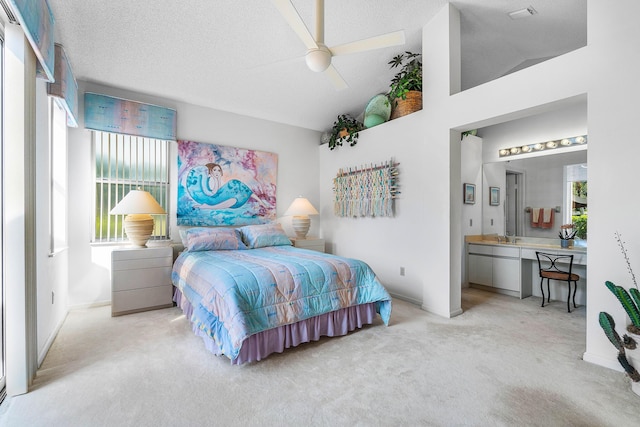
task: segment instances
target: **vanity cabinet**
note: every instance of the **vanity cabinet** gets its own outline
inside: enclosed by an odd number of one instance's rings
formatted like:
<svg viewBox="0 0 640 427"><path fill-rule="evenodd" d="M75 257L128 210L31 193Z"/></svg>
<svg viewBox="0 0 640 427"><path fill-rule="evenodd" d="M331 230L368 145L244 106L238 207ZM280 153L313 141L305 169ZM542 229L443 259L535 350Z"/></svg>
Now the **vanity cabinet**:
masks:
<svg viewBox="0 0 640 427"><path fill-rule="evenodd" d="M470 284L498 292L522 298L529 295L523 295L521 288L521 278L520 247L507 247L488 245L468 244L468 275Z"/></svg>
<svg viewBox="0 0 640 427"><path fill-rule="evenodd" d="M487 286L493 286L493 255L491 247L480 245L473 245L469 244L468 263L468 279L470 283L472 283Z"/></svg>

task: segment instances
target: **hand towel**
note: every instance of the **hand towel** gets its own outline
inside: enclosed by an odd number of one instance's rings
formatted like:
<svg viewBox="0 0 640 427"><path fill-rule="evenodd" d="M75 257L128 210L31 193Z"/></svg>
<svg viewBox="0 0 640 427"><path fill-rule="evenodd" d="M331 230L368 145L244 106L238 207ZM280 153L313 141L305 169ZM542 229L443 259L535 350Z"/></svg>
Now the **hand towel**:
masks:
<svg viewBox="0 0 640 427"><path fill-rule="evenodd" d="M539 227L540 213L541 208L531 208L531 227L535 228Z"/></svg>
<svg viewBox="0 0 640 427"><path fill-rule="evenodd" d="M542 220L539 227L543 228L548 229L553 227L554 215L555 208L545 208L543 209Z"/></svg>

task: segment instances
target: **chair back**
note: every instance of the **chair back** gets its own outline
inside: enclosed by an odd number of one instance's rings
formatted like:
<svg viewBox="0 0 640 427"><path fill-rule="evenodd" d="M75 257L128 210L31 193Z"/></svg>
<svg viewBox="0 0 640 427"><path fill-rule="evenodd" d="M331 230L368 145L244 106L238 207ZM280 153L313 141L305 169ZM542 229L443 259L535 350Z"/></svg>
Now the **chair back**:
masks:
<svg viewBox="0 0 640 427"><path fill-rule="evenodd" d="M553 254L535 251L538 261L540 278L543 272L549 272L568 273L570 277L572 272L573 259L574 255L565 255ZM565 268L559 268L557 264L568 264L568 270Z"/></svg>

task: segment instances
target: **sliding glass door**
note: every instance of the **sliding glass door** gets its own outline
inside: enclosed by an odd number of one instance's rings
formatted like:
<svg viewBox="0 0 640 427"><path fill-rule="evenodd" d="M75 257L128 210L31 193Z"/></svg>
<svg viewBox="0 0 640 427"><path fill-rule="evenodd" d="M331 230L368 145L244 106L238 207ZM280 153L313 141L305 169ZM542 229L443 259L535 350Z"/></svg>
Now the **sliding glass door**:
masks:
<svg viewBox="0 0 640 427"><path fill-rule="evenodd" d="M3 95L4 75L4 35L0 26L0 240L0 335L0 404L6 395L5 344L5 314L4 310L5 304L4 267L4 235L2 225L4 221L3 215L4 211L3 200L4 202L4 165L3 161L4 145L3 134L4 136L3 119L4 116L3 111L4 99Z"/></svg>

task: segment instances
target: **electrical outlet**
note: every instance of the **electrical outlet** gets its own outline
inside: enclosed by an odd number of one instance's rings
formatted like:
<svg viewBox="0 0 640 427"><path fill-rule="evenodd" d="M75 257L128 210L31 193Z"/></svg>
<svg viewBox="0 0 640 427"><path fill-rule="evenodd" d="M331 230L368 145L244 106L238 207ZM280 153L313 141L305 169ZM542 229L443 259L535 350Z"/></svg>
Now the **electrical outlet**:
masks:
<svg viewBox="0 0 640 427"><path fill-rule="evenodd" d="M400 267L400 274L401 276L405 276L405 267Z"/></svg>
<svg viewBox="0 0 640 427"><path fill-rule="evenodd" d="M491 220L491 226L495 225L494 224L494 220L492 218Z"/></svg>
<svg viewBox="0 0 640 427"><path fill-rule="evenodd" d="M470 226L471 228L473 225L473 220L471 219L469 220Z"/></svg>

